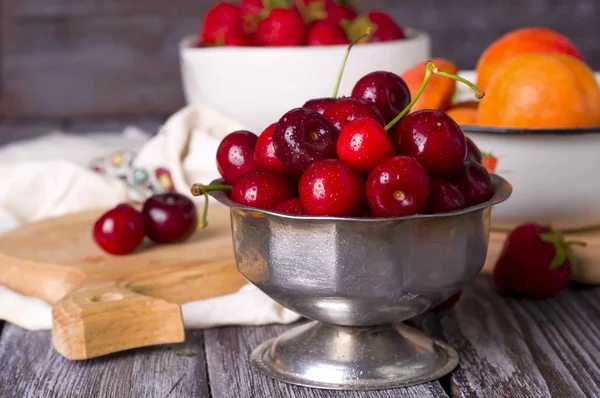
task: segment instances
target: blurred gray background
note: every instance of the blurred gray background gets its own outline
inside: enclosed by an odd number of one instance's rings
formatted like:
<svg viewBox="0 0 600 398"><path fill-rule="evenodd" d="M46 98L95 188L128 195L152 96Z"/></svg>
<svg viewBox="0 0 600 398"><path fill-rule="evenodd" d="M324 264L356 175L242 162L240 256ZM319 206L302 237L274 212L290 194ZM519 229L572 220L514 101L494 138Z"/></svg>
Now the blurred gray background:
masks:
<svg viewBox="0 0 600 398"><path fill-rule="evenodd" d="M197 33L205 11L215 2L207 0L0 0L0 122L1 142L20 134L6 127L25 120L30 126L40 120L71 131L86 130L89 120L110 116L124 119L126 123L147 120L161 120L184 104L179 73L177 46L182 36ZM514 28L535 25L553 28L567 35L579 46L592 68L600 70L600 0L378 0L362 2L361 9L378 9L391 12L402 25L419 27L430 32L433 39L433 55L453 59L463 69L472 69L484 48L498 36Z"/></svg>

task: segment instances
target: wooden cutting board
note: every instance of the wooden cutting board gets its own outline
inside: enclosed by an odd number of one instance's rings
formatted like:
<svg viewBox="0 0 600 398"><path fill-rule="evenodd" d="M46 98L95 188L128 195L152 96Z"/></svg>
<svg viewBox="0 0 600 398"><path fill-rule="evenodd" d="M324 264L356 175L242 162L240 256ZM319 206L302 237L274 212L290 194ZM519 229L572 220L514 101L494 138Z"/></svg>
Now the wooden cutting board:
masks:
<svg viewBox="0 0 600 398"><path fill-rule="evenodd" d="M185 336L180 304L192 301L230 294L239 290L246 282L236 270L230 228L229 208L212 206L209 215L209 228L198 230L186 243L171 245L157 245L147 241L132 254L125 256L115 256L105 253L94 243L91 233L93 224L103 211L80 213L46 220L26 225L0 238L0 284L25 295L40 298L53 306L53 345L60 354L72 360L87 359L123 350L152 345L182 342Z"/></svg>

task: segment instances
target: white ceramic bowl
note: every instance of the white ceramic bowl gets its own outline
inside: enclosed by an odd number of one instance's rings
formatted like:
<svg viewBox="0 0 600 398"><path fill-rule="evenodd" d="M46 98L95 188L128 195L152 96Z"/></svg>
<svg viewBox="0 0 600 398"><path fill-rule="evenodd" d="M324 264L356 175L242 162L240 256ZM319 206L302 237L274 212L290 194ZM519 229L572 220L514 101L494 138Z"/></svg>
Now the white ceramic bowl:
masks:
<svg viewBox="0 0 600 398"><path fill-rule="evenodd" d="M532 221L548 224L559 230L577 230L600 226L600 127L584 129L532 130L504 129L476 126L462 126L463 130L483 151L491 153L497 158L497 167L495 172L508 180L513 186L513 195L504 203L495 207L492 213L492 228L497 229L511 229L521 223ZM458 100L473 99L473 93L461 87L458 96ZM466 71L459 74L473 82L477 79L474 72ZM596 75L600 82L600 75Z"/></svg>
<svg viewBox="0 0 600 398"><path fill-rule="evenodd" d="M210 107L236 120L257 134L276 121L287 111L301 106L310 98L331 97L347 46L316 46L271 48L263 47L236 47L200 48L192 47L196 37L188 37L180 43L180 62L184 91L188 104ZM401 73L415 64L429 59L431 55L429 34L407 28L407 38L393 42L368 44L355 46L350 55L340 89L339 95L349 95L355 83L366 74L378 70Z"/></svg>

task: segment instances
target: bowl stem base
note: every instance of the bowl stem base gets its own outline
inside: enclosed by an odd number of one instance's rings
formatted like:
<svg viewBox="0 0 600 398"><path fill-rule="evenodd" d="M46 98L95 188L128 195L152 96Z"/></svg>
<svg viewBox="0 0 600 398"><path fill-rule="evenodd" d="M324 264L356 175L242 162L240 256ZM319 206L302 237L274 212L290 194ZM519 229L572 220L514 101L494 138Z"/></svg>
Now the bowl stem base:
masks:
<svg viewBox="0 0 600 398"><path fill-rule="evenodd" d="M365 327L358 328L334 326L314 321L296 327L276 338L263 343L252 352L251 361L254 367L268 376L287 383L322 389L347 390L371 390L404 387L423 383L437 379L449 373L458 365L459 359L456 350L444 342L425 336L422 332L402 324L391 326Z"/></svg>

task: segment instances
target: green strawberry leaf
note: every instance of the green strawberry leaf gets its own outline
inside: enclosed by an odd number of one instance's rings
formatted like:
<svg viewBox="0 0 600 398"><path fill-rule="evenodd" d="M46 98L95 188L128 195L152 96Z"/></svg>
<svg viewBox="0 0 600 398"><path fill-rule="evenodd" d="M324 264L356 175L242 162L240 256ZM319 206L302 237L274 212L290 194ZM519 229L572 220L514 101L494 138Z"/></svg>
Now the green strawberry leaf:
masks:
<svg viewBox="0 0 600 398"><path fill-rule="evenodd" d="M378 25L372 22L367 15L360 15L352 21L345 20L340 22L350 42L354 42L367 33L373 34L377 31ZM370 41L370 37L366 37L360 40L359 44Z"/></svg>
<svg viewBox="0 0 600 398"><path fill-rule="evenodd" d="M567 259L569 251L564 249L562 246L561 248L556 250L556 253L553 259L550 264L550 268L552 269L560 267Z"/></svg>
<svg viewBox="0 0 600 398"><path fill-rule="evenodd" d="M539 235L541 240L548 243L558 243L561 241L560 240L559 236L552 232L548 232L550 233L544 233Z"/></svg>

